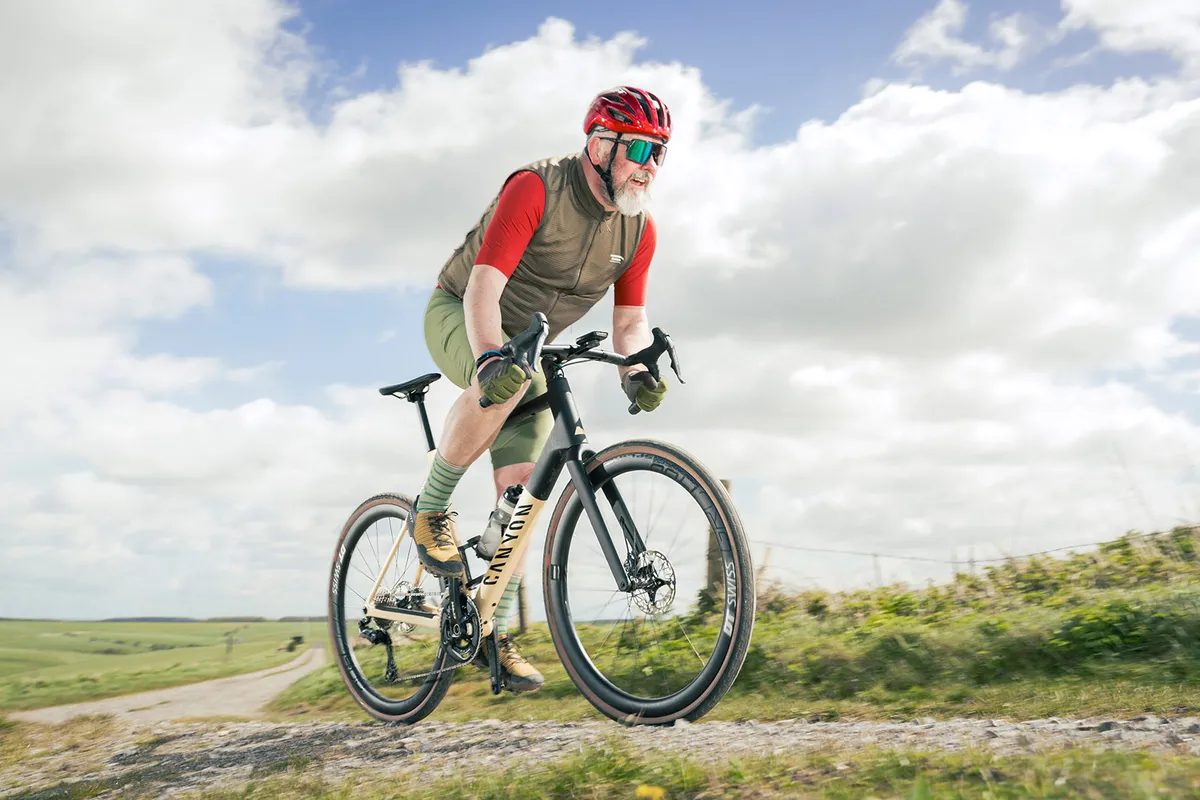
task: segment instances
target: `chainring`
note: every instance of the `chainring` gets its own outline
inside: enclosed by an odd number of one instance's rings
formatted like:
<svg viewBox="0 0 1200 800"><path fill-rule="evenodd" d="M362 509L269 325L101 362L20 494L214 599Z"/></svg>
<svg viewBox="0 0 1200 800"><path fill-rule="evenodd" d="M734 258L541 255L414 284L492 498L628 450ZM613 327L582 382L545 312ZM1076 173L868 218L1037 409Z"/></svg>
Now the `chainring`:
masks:
<svg viewBox="0 0 1200 800"><path fill-rule="evenodd" d="M475 657L481 642L481 619L477 608L471 598L464 595L462 599L466 616L456 624L450 613L451 605L449 596L444 603L441 614L442 646L447 647L451 656L463 663L468 663Z"/></svg>
<svg viewBox="0 0 1200 800"><path fill-rule="evenodd" d="M460 641L465 637L459 636L460 644L453 644L451 637L453 624L450 620L449 607L450 599L448 595L442 606L442 638L439 646L449 649L450 660L460 662L425 672L389 678L390 683L400 683L429 677L461 668L474 660L482 644L480 615L471 597L464 596L463 601L466 611L466 621L470 626L471 633L467 636L465 646ZM388 648L389 663L391 661L391 646L390 636L383 632L387 640L384 645Z"/></svg>

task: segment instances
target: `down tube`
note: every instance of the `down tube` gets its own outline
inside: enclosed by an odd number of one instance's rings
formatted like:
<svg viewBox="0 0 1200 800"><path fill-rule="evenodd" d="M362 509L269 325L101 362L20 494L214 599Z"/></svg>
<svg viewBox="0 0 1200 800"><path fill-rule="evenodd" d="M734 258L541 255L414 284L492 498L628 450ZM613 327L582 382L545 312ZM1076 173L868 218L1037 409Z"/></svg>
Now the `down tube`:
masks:
<svg viewBox="0 0 1200 800"><path fill-rule="evenodd" d="M476 598L476 604L481 616L481 634L486 636L490 635L493 625L492 621L500 599L517 568L521 564L532 537L537 519L552 490L577 439L585 438L574 433L577 418L569 401L569 390L563 391L564 379L559 375L548 381L547 391L557 393L551 397L555 420L551 433L536 463L529 482L518 499L513 515L501 538L495 554L489 562Z"/></svg>

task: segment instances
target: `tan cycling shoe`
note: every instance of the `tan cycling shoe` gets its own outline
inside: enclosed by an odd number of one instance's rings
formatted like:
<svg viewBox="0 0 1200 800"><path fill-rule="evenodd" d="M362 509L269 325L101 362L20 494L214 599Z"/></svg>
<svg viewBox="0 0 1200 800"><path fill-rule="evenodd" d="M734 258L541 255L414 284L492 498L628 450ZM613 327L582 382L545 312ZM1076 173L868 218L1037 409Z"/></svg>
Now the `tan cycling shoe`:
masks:
<svg viewBox="0 0 1200 800"><path fill-rule="evenodd" d="M458 577L464 573L464 568L458 548L455 532L455 512L433 512L416 512L413 534L420 563L432 574L444 577Z"/></svg>
<svg viewBox="0 0 1200 800"><path fill-rule="evenodd" d="M500 666L507 686L513 693L520 693L537 690L544 684L544 678L518 651L509 636L505 634L498 637L498 651Z"/></svg>

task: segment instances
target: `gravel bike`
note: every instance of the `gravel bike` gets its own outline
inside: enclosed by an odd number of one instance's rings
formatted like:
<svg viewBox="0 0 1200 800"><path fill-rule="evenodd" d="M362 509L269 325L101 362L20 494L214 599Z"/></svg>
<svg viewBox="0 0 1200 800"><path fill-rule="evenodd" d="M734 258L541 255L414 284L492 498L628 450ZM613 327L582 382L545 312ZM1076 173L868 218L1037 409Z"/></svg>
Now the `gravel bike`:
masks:
<svg viewBox="0 0 1200 800"><path fill-rule="evenodd" d="M555 652L578 691L602 714L621 723L662 725L701 718L719 702L737 678L749 647L755 615L755 579L741 519L725 487L696 458L669 443L644 439L621 441L597 452L591 449L563 369L587 360L616 365L642 364L658 379L658 359L665 353L682 384L671 338L655 327L652 345L626 357L597 348L608 333L593 330L572 344L544 344L548 328L545 316L536 312L530 327L500 348L529 370L541 367L547 378L546 392L515 407L505 424L549 407L554 425L491 557L473 577L467 554L479 556L477 535L458 546L466 571L454 579L427 574L417 558L411 534L415 518L414 500L400 493L379 494L361 503L345 523L335 549L328 588L330 634L338 670L353 699L371 716L381 721L412 724L431 714L448 692L455 671L486 656L493 694L504 689L492 619L502 594L533 537L534 526L564 468L570 473L548 522L541 571L546 620ZM417 404L430 459L436 447L423 401L430 385L442 376L430 373L378 391ZM654 500L673 500L693 516L662 526L664 511Z"/></svg>

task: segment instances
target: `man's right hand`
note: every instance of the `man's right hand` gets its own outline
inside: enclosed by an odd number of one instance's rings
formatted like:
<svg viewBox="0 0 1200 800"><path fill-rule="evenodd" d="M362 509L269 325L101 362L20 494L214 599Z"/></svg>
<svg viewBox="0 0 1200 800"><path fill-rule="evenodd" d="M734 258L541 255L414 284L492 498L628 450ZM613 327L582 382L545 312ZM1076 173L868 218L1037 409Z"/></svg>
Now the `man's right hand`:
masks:
<svg viewBox="0 0 1200 800"><path fill-rule="evenodd" d="M477 375L482 394L491 402L498 405L507 401L517 394L530 376L520 365L516 364L511 356L495 357L485 362L478 370Z"/></svg>

